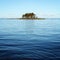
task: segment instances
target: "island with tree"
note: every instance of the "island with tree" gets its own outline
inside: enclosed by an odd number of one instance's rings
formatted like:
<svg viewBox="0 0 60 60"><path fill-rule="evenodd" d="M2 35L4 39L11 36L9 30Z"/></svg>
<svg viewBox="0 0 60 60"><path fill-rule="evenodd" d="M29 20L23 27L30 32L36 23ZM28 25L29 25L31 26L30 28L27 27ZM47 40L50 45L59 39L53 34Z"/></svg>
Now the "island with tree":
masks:
<svg viewBox="0 0 60 60"><path fill-rule="evenodd" d="M19 19L33 19L31 20L39 19L37 20L46 19L44 18L38 18L35 13L26 13L21 16L23 17Z"/></svg>

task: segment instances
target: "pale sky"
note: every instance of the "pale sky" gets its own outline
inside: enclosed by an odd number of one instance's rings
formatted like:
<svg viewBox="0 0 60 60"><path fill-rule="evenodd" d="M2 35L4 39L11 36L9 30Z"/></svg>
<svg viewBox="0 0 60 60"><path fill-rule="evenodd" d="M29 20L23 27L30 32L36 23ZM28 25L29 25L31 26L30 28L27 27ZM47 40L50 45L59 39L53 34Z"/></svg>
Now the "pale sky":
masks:
<svg viewBox="0 0 60 60"><path fill-rule="evenodd" d="M0 18L9 18L7 17L11 18L15 18L20 17L23 15L21 14L33 12L39 17L43 17L50 18L51 17L56 18L60 18L60 0L0 0Z"/></svg>

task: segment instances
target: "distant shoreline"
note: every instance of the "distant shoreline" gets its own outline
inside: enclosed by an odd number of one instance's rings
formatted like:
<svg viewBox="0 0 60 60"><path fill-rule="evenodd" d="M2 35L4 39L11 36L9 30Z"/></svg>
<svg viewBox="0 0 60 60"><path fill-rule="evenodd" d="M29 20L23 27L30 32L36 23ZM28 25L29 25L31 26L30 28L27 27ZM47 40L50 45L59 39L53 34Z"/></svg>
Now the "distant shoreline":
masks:
<svg viewBox="0 0 60 60"><path fill-rule="evenodd" d="M46 18L20 18L18 19L29 20L42 20Z"/></svg>
<svg viewBox="0 0 60 60"><path fill-rule="evenodd" d="M53 20L59 19L60 21L60 18L35 18L33 19L29 18L31 19L23 18L0 18L1 21L1 19L5 20L3 19L9 20L7 19L11 20L15 20L13 19L18 20L41 20L52 19L50 20L54 19Z"/></svg>
<svg viewBox="0 0 60 60"><path fill-rule="evenodd" d="M0 18L1 19L13 19L24 20L45 20L47 18Z"/></svg>

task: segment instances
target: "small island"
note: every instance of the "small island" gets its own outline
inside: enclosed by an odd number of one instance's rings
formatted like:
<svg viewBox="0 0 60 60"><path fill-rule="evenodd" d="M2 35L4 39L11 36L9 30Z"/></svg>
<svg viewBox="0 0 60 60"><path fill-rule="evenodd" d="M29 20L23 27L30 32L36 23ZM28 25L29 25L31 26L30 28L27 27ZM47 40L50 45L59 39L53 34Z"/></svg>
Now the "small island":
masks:
<svg viewBox="0 0 60 60"><path fill-rule="evenodd" d="M12 19L24 20L45 20L47 18L38 18L35 13L26 13L24 14L23 14L21 18L0 18L3 19L9 19L14 20Z"/></svg>
<svg viewBox="0 0 60 60"><path fill-rule="evenodd" d="M31 20L37 20L46 19L44 18L38 18L35 13L26 13L21 16L23 17L19 19L29 19L27 20L31 19L29 20L33 19Z"/></svg>

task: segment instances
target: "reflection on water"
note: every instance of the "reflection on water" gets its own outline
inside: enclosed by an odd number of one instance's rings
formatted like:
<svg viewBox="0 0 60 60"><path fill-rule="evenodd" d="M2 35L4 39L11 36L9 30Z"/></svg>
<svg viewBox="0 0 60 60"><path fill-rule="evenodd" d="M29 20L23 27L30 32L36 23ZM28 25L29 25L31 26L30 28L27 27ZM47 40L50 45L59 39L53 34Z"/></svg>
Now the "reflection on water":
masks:
<svg viewBox="0 0 60 60"><path fill-rule="evenodd" d="M60 60L60 20L56 19L58 20L49 20L51 19L43 20L4 20L0 19L0 60Z"/></svg>
<svg viewBox="0 0 60 60"><path fill-rule="evenodd" d="M23 29L27 32L24 33L31 34L35 31L33 31L34 25L34 21L30 20L25 20L24 25L25 23L25 29Z"/></svg>

